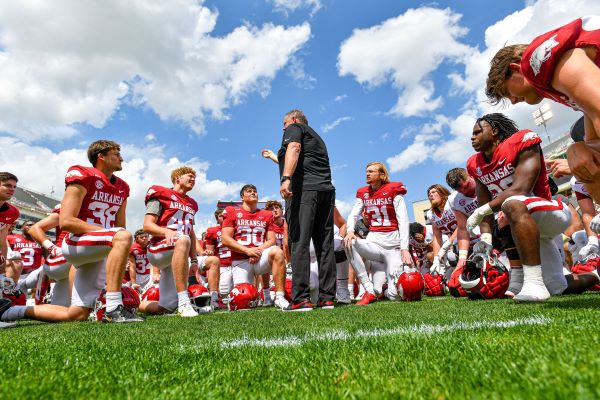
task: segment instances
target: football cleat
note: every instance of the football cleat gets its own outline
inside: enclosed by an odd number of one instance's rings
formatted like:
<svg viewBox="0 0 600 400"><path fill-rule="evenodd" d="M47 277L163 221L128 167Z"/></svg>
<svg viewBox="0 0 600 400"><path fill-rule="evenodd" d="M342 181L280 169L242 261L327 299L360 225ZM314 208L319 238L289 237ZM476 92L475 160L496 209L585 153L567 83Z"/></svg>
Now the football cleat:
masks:
<svg viewBox="0 0 600 400"><path fill-rule="evenodd" d="M125 309L134 315L140 304L140 298L138 293L133 289L129 287L123 286L121 289L122 303ZM97 300L94 308L94 312L91 314L89 319L93 321L105 321L103 319L106 307L106 290L104 289L100 292L100 296Z"/></svg>
<svg viewBox="0 0 600 400"><path fill-rule="evenodd" d="M403 301L420 301L425 290L425 282L421 274L416 269L412 268L407 270L400 275L397 285L398 297Z"/></svg>
<svg viewBox="0 0 600 400"><path fill-rule="evenodd" d="M4 298L0 298L0 321L2 317L2 316L7 310L13 306L12 302L8 299Z"/></svg>
<svg viewBox="0 0 600 400"><path fill-rule="evenodd" d="M183 305L178 307L177 314L181 317L187 318L190 317L195 317L199 315L199 314L194 308L191 303L187 303Z"/></svg>
<svg viewBox="0 0 600 400"><path fill-rule="evenodd" d="M271 297L270 295L266 297L265 297L263 301L262 302L262 307L271 307L275 305L275 303Z"/></svg>
<svg viewBox="0 0 600 400"><path fill-rule="evenodd" d="M343 288L338 288L336 294L336 300L339 305L344 305L351 304L351 297L350 292L347 287L341 287Z"/></svg>
<svg viewBox="0 0 600 400"><path fill-rule="evenodd" d="M282 310L284 310L289 307L290 304L285 297L276 297L274 303L274 305L278 308Z"/></svg>
<svg viewBox="0 0 600 400"><path fill-rule="evenodd" d="M230 310L242 310L254 308L258 306L259 302L259 295L255 286L249 283L242 283L234 286L229 295L228 300L228 306Z"/></svg>
<svg viewBox="0 0 600 400"><path fill-rule="evenodd" d="M142 322L146 320L139 316L134 312L130 311L122 305L119 305L116 309L110 312L104 312L102 318L102 323L127 323Z"/></svg>
<svg viewBox="0 0 600 400"><path fill-rule="evenodd" d="M362 297L356 304L357 305L367 305L376 301L377 301L377 297L375 294L368 292L365 291L365 292Z"/></svg>
<svg viewBox="0 0 600 400"><path fill-rule="evenodd" d="M313 310L313 304L309 301L311 300L304 300L298 303L290 304L288 308L287 308L282 311L293 312L308 312Z"/></svg>

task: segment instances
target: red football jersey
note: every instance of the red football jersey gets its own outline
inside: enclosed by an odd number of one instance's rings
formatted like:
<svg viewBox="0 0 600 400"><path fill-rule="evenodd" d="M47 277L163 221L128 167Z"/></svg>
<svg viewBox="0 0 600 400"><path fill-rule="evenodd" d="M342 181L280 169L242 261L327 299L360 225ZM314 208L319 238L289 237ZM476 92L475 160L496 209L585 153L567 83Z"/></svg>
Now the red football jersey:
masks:
<svg viewBox="0 0 600 400"><path fill-rule="evenodd" d="M40 267L43 262L43 249L41 245L35 241L29 240L24 236L19 234L15 234L13 235L8 235L7 240L11 249L14 251L18 251L21 255L21 259L23 266L23 273L28 273Z"/></svg>
<svg viewBox="0 0 600 400"><path fill-rule="evenodd" d="M134 242L132 246L130 251L130 255L134 257L135 262L136 274L139 275L146 275L150 273L150 264L147 257L147 249L138 244L139 243Z"/></svg>
<svg viewBox="0 0 600 400"><path fill-rule="evenodd" d="M494 152L492 159L489 163L485 160L483 153L479 152L471 156L467 162L467 168L469 175L483 184L487 187L493 198L512 185L513 177L517 164L517 159L520 152L526 149L541 144L541 139L536 133L529 130L522 130L515 133L510 137L500 143ZM551 200L551 195L548 180L547 173L544 162L543 154L540 151L540 156L541 169L532 191L535 196Z"/></svg>
<svg viewBox="0 0 600 400"><path fill-rule="evenodd" d="M213 245L218 256L220 260L220 267L226 267L231 265L231 252L228 247L224 246L221 238L222 234L220 226L216 226L207 228L205 239L206 244Z"/></svg>
<svg viewBox="0 0 600 400"><path fill-rule="evenodd" d="M273 222L273 231L275 232L276 242L276 246L277 246L283 250L284 238L284 226L283 222L281 226L274 224Z"/></svg>
<svg viewBox="0 0 600 400"><path fill-rule="evenodd" d="M18 218L20 214L19 210L14 206L6 201L0 208L0 230L5 228L5 226L13 224Z"/></svg>
<svg viewBox="0 0 600 400"><path fill-rule="evenodd" d="M574 48L579 48L587 46L593 46L600 50L600 16L588 16L583 18L579 18L561 27L536 37L525 50L520 63L522 73L527 81L543 96L579 111L577 104L566 95L552 88L551 83L557 64L564 53ZM596 55L595 64L600 67L600 51Z"/></svg>
<svg viewBox="0 0 600 400"><path fill-rule="evenodd" d="M398 230L398 223L394 207L393 200L397 195L403 195L407 193L405 186L399 182L389 182L380 186L377 190L373 190L370 185L361 188L357 190L356 197L362 201L364 209L368 218L371 232L390 232Z"/></svg>
<svg viewBox="0 0 600 400"><path fill-rule="evenodd" d="M240 244L246 247L260 247L266 240L268 230L272 232L274 227L272 212L265 210L258 210L252 213L240 207L229 206L224 211L225 218L223 222L223 227L230 227L234 228L234 234L233 238ZM231 255L232 260L241 260L249 258L245 254L239 253L232 250Z"/></svg>
<svg viewBox="0 0 600 400"><path fill-rule="evenodd" d="M195 215L198 210L198 206L195 200L188 196L179 193L174 190L160 186L156 185L150 187L146 195L145 201L146 205L150 200L159 200L162 210L161 215L158 216L157 225L173 230L186 235L190 235L193 229ZM160 236L153 236L150 243L159 243L164 237Z"/></svg>
<svg viewBox="0 0 600 400"><path fill-rule="evenodd" d="M65 177L65 182L67 186L71 184L77 184L83 186L87 192L84 198L77 218L93 225L105 228L111 228L115 227L116 214L129 195L129 186L121 179L114 175L110 181L100 170L92 167L85 167L76 165L69 168Z"/></svg>
<svg viewBox="0 0 600 400"><path fill-rule="evenodd" d="M64 231L61 230L59 225L58 224L55 228L55 232L56 238L55 244L60 247L64 238L68 232ZM60 205L60 203L55 206L51 212L52 213L60 214L61 203Z"/></svg>

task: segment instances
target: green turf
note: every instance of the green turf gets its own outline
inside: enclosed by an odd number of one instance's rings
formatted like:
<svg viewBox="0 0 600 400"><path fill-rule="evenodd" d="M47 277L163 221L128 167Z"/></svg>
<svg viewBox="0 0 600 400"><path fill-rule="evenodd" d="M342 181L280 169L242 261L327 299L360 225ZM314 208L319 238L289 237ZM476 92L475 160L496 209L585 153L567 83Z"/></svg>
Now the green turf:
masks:
<svg viewBox="0 0 600 400"><path fill-rule="evenodd" d="M143 324L105 325L95 323L44 324L22 321L17 328L0 330L0 339L3 349L0 353L0 399L55 398L145 398L191 398L352 398L453 399L472 398L543 399L600 398L600 328L600 294L556 297L543 304L515 304L509 300L474 302L463 299L427 300L416 303L383 302L364 307L351 306L307 313L285 313L272 309L233 313L221 312L185 320L178 317L153 317ZM427 325L446 327L458 321L466 323L524 320L532 317L545 319L544 325L523 325L507 328L489 327L424 334L399 331L390 336L358 337L357 332ZM293 336L303 340L301 345L284 347L247 346L227 348L222 344L241 339L279 339ZM347 335L342 339L322 339L323 333L333 336Z"/></svg>

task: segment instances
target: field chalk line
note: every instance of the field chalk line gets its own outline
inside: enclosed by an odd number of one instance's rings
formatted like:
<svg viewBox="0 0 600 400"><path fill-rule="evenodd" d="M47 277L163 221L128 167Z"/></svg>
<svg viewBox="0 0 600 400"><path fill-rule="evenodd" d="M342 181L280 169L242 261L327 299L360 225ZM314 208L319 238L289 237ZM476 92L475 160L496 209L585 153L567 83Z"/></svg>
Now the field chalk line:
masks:
<svg viewBox="0 0 600 400"><path fill-rule="evenodd" d="M445 325L432 325L428 324L407 326L387 329L359 330L355 332L350 332L342 330L320 332L308 334L304 336L289 336L274 338L253 339L249 338L243 338L230 341L221 341L220 348L227 349L247 346L254 347L280 347L299 346L311 341L333 341L350 340L360 338L397 336L399 335L422 334L427 335L464 330L475 330L493 328L507 329L519 326L532 325L545 325L551 323L551 319L541 316L534 316L532 317L515 319L504 321L491 321L457 322Z"/></svg>

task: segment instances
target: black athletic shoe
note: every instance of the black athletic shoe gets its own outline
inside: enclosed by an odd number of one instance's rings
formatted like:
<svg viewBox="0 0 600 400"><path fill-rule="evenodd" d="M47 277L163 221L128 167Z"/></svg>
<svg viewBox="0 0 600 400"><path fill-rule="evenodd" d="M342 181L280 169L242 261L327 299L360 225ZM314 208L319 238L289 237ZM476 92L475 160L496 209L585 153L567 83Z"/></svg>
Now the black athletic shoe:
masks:
<svg viewBox="0 0 600 400"><path fill-rule="evenodd" d="M334 309L334 302L329 300L327 301L320 301L318 302L316 307L322 309Z"/></svg>
<svg viewBox="0 0 600 400"><path fill-rule="evenodd" d="M122 305L119 305L116 309L110 312L105 312L102 319L102 323L126 323L141 322L145 321L145 319L130 311Z"/></svg>

